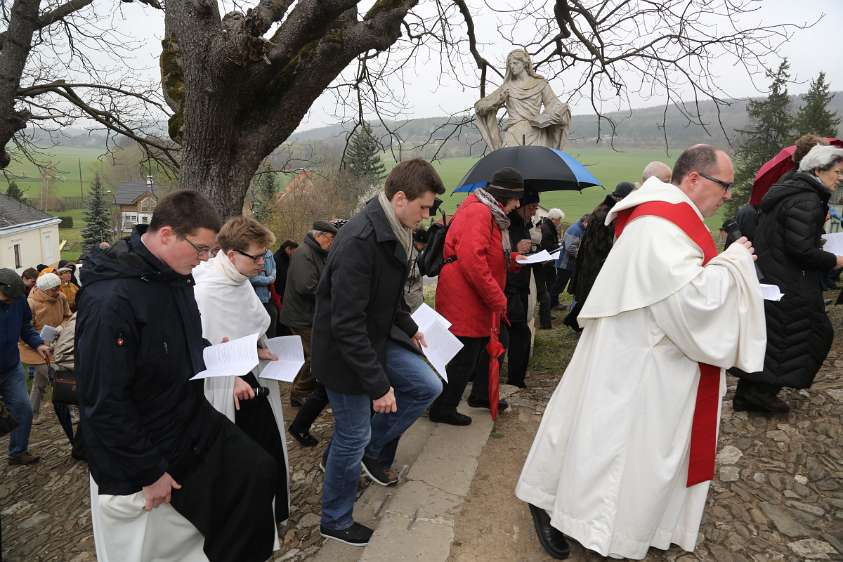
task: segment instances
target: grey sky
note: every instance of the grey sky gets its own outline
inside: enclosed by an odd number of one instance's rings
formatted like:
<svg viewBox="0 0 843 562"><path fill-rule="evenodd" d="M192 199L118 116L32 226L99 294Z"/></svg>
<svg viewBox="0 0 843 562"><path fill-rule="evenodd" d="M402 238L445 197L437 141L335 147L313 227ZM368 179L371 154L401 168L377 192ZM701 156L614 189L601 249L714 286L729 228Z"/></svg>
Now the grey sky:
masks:
<svg viewBox="0 0 843 562"><path fill-rule="evenodd" d="M820 71L825 71L832 90L843 90L843 59L837 40L843 31L843 0L767 0L757 12L748 17L752 23L804 23L824 14L824 18L812 29L797 33L779 54L790 59L792 76L797 83L790 85L791 93L804 93L809 81ZM437 86L437 64L417 64L414 69L406 74L408 110L401 116L406 118L423 117L449 114L471 106L478 97L478 91L466 90L449 79ZM123 4L121 8L125 20L115 22L123 33L145 41L146 47L138 51L132 64L147 67L150 77L157 77L157 57L160 51L160 39L163 35L163 18L161 14L138 3ZM713 66L714 72L728 93L735 97L745 97L760 94L749 78L730 61L724 58L715 62ZM502 67L504 58L511 46L504 43L496 29L495 20L480 16L477 21L479 41L488 44L482 48L484 55ZM335 123L337 119L333 114L334 103L329 96L323 96L314 105L299 128L304 129ZM658 105L658 99L630 98L633 107ZM564 77L551 82L554 90L563 97L566 93ZM573 113L591 113L590 107L583 102L573 105ZM767 86L768 80L761 78L756 84L762 88Z"/></svg>

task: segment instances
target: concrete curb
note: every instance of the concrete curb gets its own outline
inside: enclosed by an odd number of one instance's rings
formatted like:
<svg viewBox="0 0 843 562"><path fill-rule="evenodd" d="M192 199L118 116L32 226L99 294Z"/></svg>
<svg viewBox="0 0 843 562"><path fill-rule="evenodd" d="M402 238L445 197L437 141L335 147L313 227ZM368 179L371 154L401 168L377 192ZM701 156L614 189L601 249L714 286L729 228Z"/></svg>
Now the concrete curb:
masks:
<svg viewBox="0 0 843 562"><path fill-rule="evenodd" d="M432 423L426 418L420 418L402 438L396 464L410 465L403 473L401 482L397 487L387 488L375 485L370 485L356 501L354 515L355 520L374 528L375 532L368 546L364 550L328 540L312 560L319 562L346 562L359 561L374 562L423 560L433 562L447 560L454 537L454 525L475 474L479 457L490 435L493 425L487 409L465 409L474 422L465 428Z"/></svg>

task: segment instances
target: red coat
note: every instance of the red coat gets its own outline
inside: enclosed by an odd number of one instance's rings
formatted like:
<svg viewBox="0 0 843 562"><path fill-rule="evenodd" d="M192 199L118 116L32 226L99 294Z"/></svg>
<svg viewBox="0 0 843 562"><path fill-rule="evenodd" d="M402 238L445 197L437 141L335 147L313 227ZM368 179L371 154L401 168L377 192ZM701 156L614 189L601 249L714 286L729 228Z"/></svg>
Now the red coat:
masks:
<svg viewBox="0 0 843 562"><path fill-rule="evenodd" d="M506 265L502 247L501 231L494 222L489 208L471 194L460 206L453 219L447 233L443 253L445 259L457 255L457 261L444 265L439 276L436 295L436 310L452 323L451 332L458 336L473 337L488 337L491 332L491 316L494 311L505 315L507 307L507 300L503 290L506 282Z"/></svg>

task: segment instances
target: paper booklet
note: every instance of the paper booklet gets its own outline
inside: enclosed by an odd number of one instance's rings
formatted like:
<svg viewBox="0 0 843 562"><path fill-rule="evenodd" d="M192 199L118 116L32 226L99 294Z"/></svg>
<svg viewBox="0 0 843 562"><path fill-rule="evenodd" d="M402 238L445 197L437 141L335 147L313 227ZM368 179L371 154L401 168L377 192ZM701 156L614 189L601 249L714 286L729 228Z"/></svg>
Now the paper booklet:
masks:
<svg viewBox="0 0 843 562"><path fill-rule="evenodd" d="M55 341L59 334L59 330L52 326L48 325L44 325L41 330L39 335L45 344L50 344Z"/></svg>
<svg viewBox="0 0 843 562"><path fill-rule="evenodd" d="M252 371L259 363L257 352L257 342L260 334L256 333L245 337L207 347L202 351L206 369L195 375L191 380L228 376L242 376Z"/></svg>
<svg viewBox="0 0 843 562"><path fill-rule="evenodd" d="M542 251L532 254L528 256L519 256L516 260L518 264L525 265L541 263L554 260L558 257L558 253L554 256L547 252L547 250L542 250Z"/></svg>
<svg viewBox="0 0 843 562"><path fill-rule="evenodd" d="M424 302L411 316L419 327L419 331L424 335L427 345L421 348L426 358L444 381L448 381L446 366L462 348L463 344L449 330L451 323Z"/></svg>
<svg viewBox="0 0 843 562"><path fill-rule="evenodd" d="M780 301L784 295L780 290L778 286L774 285L764 284L760 284L760 289L761 295L764 300L775 301Z"/></svg>
<svg viewBox="0 0 843 562"><path fill-rule="evenodd" d="M270 351L278 357L278 360L268 362L258 376L261 378L272 379L287 382L292 382L303 366L305 362L304 354L301 337L297 335L292 336L283 336L267 340L267 346Z"/></svg>

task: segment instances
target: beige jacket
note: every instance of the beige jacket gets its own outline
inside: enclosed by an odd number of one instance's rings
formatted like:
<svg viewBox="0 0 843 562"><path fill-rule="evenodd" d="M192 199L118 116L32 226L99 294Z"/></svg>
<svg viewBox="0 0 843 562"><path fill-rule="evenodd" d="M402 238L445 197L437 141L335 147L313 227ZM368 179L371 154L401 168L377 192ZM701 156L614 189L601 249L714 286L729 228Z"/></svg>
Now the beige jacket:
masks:
<svg viewBox="0 0 843 562"><path fill-rule="evenodd" d="M40 332L44 325L48 325L59 328L63 322L71 317L71 311L68 301L62 293L58 292L56 296L52 297L36 287L29 293L28 302L32 311L33 323L35 331ZM28 365L40 365L45 363L44 359L34 349L20 340L18 344L22 362Z"/></svg>

